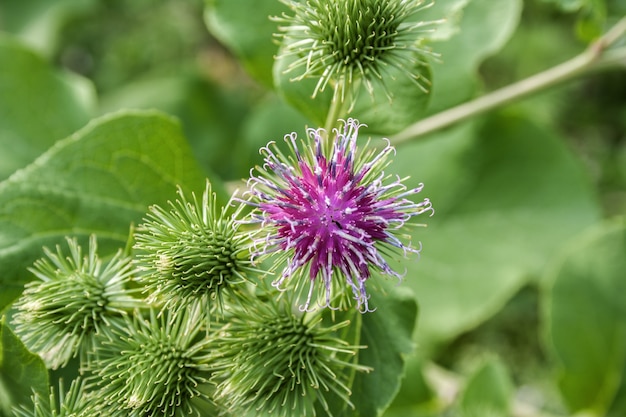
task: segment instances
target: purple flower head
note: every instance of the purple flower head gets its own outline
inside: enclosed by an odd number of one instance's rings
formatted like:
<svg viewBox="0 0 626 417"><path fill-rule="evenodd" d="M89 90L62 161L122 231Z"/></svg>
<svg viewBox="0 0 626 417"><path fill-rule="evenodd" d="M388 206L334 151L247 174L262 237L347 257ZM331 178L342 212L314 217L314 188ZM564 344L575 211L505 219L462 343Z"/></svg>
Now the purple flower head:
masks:
<svg viewBox="0 0 626 417"><path fill-rule="evenodd" d="M257 167L258 175L252 174L249 182L253 198L250 203L259 208L253 213L254 221L261 222L267 231L264 238L258 239L259 254L280 253L279 258L286 262L282 275L272 285L283 290L288 282L293 282L296 293L306 295L306 301L299 309L308 311L315 300L320 305L329 307L336 298L342 307L351 298L345 296L347 285L361 310L369 311L367 294L365 284L374 270L402 279L401 275L391 269L383 255L392 254L394 249L405 254L411 252L419 254L420 249L404 243L396 233L414 216L433 210L428 198L416 203L406 198L420 192L423 185L408 190L399 178L394 179L382 172L389 163L388 156L396 151L388 144L378 152L374 148L360 152L357 146L358 129L362 126L356 119L347 119L341 129L333 129L334 138L329 138L325 129L308 129L307 133L313 143L302 140L299 145L296 132L286 135L285 139L294 155L286 156L271 143L261 149L265 162L262 168Z"/></svg>

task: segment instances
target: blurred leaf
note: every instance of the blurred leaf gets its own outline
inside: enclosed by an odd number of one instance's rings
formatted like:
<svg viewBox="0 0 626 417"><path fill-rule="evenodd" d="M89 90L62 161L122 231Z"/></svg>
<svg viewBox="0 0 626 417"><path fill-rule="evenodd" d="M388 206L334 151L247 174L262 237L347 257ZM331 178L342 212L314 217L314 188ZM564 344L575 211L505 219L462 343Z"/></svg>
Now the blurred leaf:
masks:
<svg viewBox="0 0 626 417"><path fill-rule="evenodd" d="M595 9L588 9L581 14L576 26L576 31L579 38L589 42L598 39L603 33L604 25L606 21L606 10Z"/></svg>
<svg viewBox="0 0 626 417"><path fill-rule="evenodd" d="M215 173L224 179L238 179L248 174L249 165L241 169L242 161L241 154L232 151L239 146L241 134L240 129L246 119L250 97L243 89L221 87L210 82L196 73L192 72L172 77L149 79L127 84L114 92L102 97L101 112L106 113L125 108L154 109L166 112L179 118L186 136L199 163L211 174Z"/></svg>
<svg viewBox="0 0 626 417"><path fill-rule="evenodd" d="M353 384L351 401L355 404L357 410L348 410L346 415L357 417L373 417L380 416L389 405L399 391L401 381L404 371L405 357L412 352L415 346L412 337L417 317L418 310L414 295L405 289L397 288L388 294L372 291L370 305L378 309L372 313L367 313L362 316L361 336L360 343L368 347L359 353L359 363L374 369L369 373L357 373Z"/></svg>
<svg viewBox="0 0 626 417"><path fill-rule="evenodd" d="M452 22L458 21L458 31L452 36L446 35L443 42L432 42L432 49L441 56L440 63L432 63L432 86L429 113L434 113L461 103L474 96L478 85L477 69L483 60L499 51L513 34L519 22L522 6L522 0L503 0L495 2L491 0L473 0L468 2L436 2L432 8L428 10L428 18L440 16L440 8L444 10L444 17L449 17Z"/></svg>
<svg viewBox="0 0 626 417"><path fill-rule="evenodd" d="M357 100L355 108L349 115L363 121L370 127L372 132L384 136L391 135L400 131L424 116L431 96L429 92L425 92L404 74L395 68L388 68L385 74L385 85L392 97L390 101L385 96L385 91L379 83L374 83L374 92L373 97L362 91ZM419 64L412 69L410 73L419 74L424 78L420 82L430 91L431 73L429 65Z"/></svg>
<svg viewBox="0 0 626 417"><path fill-rule="evenodd" d="M253 106L242 127L242 140L236 153L239 157L236 163L240 165L239 171L248 173L253 166L263 164L263 156L258 152L260 148L265 146L271 141L275 141L278 147L285 151L289 148L285 145L284 136L292 132L297 132L300 137L304 136L306 127L311 127L306 118L274 94L270 93Z"/></svg>
<svg viewBox="0 0 626 417"><path fill-rule="evenodd" d="M311 98L318 80L314 78L308 78L298 81L291 81L291 79L298 75L291 72L285 72L296 56L286 56L279 51L273 67L273 82L278 93L286 101L314 123L318 127L324 127L333 95L332 89L328 87L323 91L318 93L316 97Z"/></svg>
<svg viewBox="0 0 626 417"><path fill-rule="evenodd" d="M385 417L427 416L440 414L436 411L439 407L439 402L433 389L426 380L423 369L424 365L423 361L417 360L416 355L413 355L407 358L405 368L405 375L402 381L401 388L390 407L384 414Z"/></svg>
<svg viewBox="0 0 626 417"><path fill-rule="evenodd" d="M425 182L424 196L431 198L436 212L433 217L417 220L428 224L428 228L416 228L412 242L422 241L423 248L419 262L406 263L407 273L403 284L413 289L420 303L421 317L418 333L422 356L438 342L446 341L474 327L499 310L514 293L533 275L537 275L562 244L599 218L599 210L588 180L581 166L555 134L518 117L494 116L473 133L465 126L434 135L420 142L400 147L394 164L390 167L401 176L412 175L409 186Z"/></svg>
<svg viewBox="0 0 626 417"><path fill-rule="evenodd" d="M460 399L461 413L462 417L500 417L509 415L510 404L514 389L506 368L499 360L494 359L490 359L479 368L468 380Z"/></svg>
<svg viewBox="0 0 626 417"><path fill-rule="evenodd" d="M544 317L547 327L547 339L553 353L558 358L560 366L560 389L565 400L572 412L588 410L604 415L612 403L619 388L625 384L624 373L626 366L626 302L624 298L626 291L626 224L622 217L614 221L604 224L579 237L569 248L550 275L553 280L552 286L546 291Z"/></svg>
<svg viewBox="0 0 626 417"><path fill-rule="evenodd" d="M20 404L30 404L32 394L37 393L46 399L48 392L48 377L47 370L41 358L29 352L22 343L5 323L5 315L0 320L0 398L0 415L11 416L11 407Z"/></svg>
<svg viewBox="0 0 626 417"><path fill-rule="evenodd" d="M445 1L435 1L428 7L411 17L410 21L420 22L431 21L439 22L428 29L432 31L429 35L428 39L439 42L446 40L458 33L460 24L463 14L463 10L471 0L449 0Z"/></svg>
<svg viewBox="0 0 626 417"><path fill-rule="evenodd" d="M546 2L553 3L558 7L565 12L578 12L578 19L576 28L579 38L589 42L598 37L602 34L606 22L607 12L607 6L605 0L543 0Z"/></svg>
<svg viewBox="0 0 626 417"><path fill-rule="evenodd" d="M10 174L32 162L58 140L68 135L86 124L90 118L91 106L95 100L93 88L80 78L56 71L40 57L16 40L8 36L0 34L0 180L7 178Z"/></svg>
<svg viewBox="0 0 626 417"><path fill-rule="evenodd" d="M103 117L94 121L75 134L59 142L34 162L0 184L0 288L0 311L21 293L23 284L29 280L28 266L42 254L42 245L51 246L59 242L67 235L77 236L85 242L88 235L94 233L98 235L101 252L105 253L124 246L131 222L140 222L149 204L165 204L166 200L174 197L176 184L186 189L202 190L204 176L194 159L177 123L171 118L156 112L129 111Z"/></svg>
<svg viewBox="0 0 626 417"><path fill-rule="evenodd" d="M93 0L30 0L26 1L16 0L3 0L0 4L0 29L18 36L22 40L45 55L50 57L57 46L59 31L64 22L73 16L93 7L97 2Z"/></svg>
<svg viewBox="0 0 626 417"><path fill-rule="evenodd" d="M598 0L542 0L545 2L552 3L556 5L563 10L569 12L578 10L586 4Z"/></svg>
<svg viewBox="0 0 626 417"><path fill-rule="evenodd" d="M277 16L288 10L287 6L276 0L206 0L205 19L206 25L212 34L231 50L239 59L248 72L257 80L269 88L273 86L272 69L277 48L273 40L273 35L277 30L277 23L270 21L270 16Z"/></svg>
<svg viewBox="0 0 626 417"><path fill-rule="evenodd" d="M622 382L619 389L615 394L614 401L606 415L606 417L621 417L626 415L626 378L623 376L626 375L626 364L625 362L622 371Z"/></svg>

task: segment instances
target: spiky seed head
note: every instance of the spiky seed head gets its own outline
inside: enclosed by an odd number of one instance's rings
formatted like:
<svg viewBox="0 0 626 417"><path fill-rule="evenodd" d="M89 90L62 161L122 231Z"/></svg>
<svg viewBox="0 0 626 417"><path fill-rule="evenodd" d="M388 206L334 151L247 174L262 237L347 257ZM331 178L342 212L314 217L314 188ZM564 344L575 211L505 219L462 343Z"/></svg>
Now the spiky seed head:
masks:
<svg viewBox="0 0 626 417"><path fill-rule="evenodd" d="M214 398L235 415L242 415L244 410L255 410L263 415L290 416L316 416L316 410L323 409L325 415L332 415L328 395L337 396L347 405L354 408L350 400L350 375L356 371L366 371L370 369L356 363L356 353L362 347L351 345L336 335L339 330L349 325L348 321L329 326L323 325L321 314L304 314L291 311L290 303L278 304L271 300L249 304L245 310L236 310L223 327L216 333L215 344L212 350L213 380L217 385Z"/></svg>
<svg viewBox="0 0 626 417"><path fill-rule="evenodd" d="M240 223L236 221L244 206L232 200L225 206L218 209L215 195L208 180L201 201L193 193L190 200L184 195L182 189L178 189L179 198L174 202L169 203L169 210L158 206L151 207L143 224L139 226L136 234L137 266L143 272L138 279L150 296L149 300L163 303L167 308L189 307L199 303L209 315L216 310L221 311L224 294L237 295L237 285L249 281L247 274L256 271L253 267L250 252L250 233L242 231Z"/></svg>
<svg viewBox="0 0 626 417"><path fill-rule="evenodd" d="M181 416L200 416L203 407L210 405L210 401L204 389L210 376L210 367L207 360L209 352L209 342L203 327L203 314L198 306L173 313L169 310L161 314L152 309L145 318L137 311L132 320L128 319L124 327L116 328L112 337L103 344L98 360L93 363L92 371L99 377L97 395L101 403L101 415L141 417L159 415L168 417Z"/></svg>
<svg viewBox="0 0 626 417"><path fill-rule="evenodd" d="M97 336L107 332L131 310L139 306L141 302L133 297L134 290L128 288L134 272L130 258L119 252L105 265L97 254L97 239L93 234L90 238L88 253L85 257L76 239L67 238L70 255L66 256L59 245L55 253L44 247L46 257L36 261L31 269L36 278L27 284L21 298L14 304L17 311L14 318L17 333L30 350L39 354L49 368L55 369L64 365L73 357L80 353L82 363L88 359L88 353L93 351Z"/></svg>
<svg viewBox="0 0 626 417"><path fill-rule="evenodd" d="M318 82L313 92L314 97L328 86L341 89L337 93L343 99L346 86L353 88L363 82L370 95L374 92L373 83L380 83L384 86L386 71L389 67L397 68L414 82L417 88L427 91L428 80L413 69L425 63L424 56L433 54L423 44L426 27L438 22L432 21L416 21L412 17L425 8L430 6L433 2L401 0L337 0L333 1L319 0L298 1L294 0L280 0L291 9L291 15L286 14L272 18L279 23L277 38L283 43L279 57L290 59L291 63L285 72L296 74L292 80L296 81L306 78L317 78ZM391 93L385 89L387 95L391 98Z"/></svg>

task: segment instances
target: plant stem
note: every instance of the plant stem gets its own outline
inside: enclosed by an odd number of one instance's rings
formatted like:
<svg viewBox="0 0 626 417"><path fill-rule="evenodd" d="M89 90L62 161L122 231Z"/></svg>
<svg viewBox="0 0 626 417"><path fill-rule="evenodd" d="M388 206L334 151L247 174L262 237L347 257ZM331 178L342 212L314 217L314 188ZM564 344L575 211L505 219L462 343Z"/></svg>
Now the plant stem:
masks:
<svg viewBox="0 0 626 417"><path fill-rule="evenodd" d="M333 96L324 127L327 133L330 134L333 127L336 127L339 119L345 118L354 104L353 90L359 89L357 84L351 88L348 87L349 83L345 78L340 78L334 86ZM351 82L358 83L358 79Z"/></svg>
<svg viewBox="0 0 626 417"><path fill-rule="evenodd" d="M626 66L626 47L620 47L606 50L626 33L626 17L623 18L602 37L593 43L581 54L565 62L540 73L485 95L474 100L443 111L432 116L417 122L390 138L392 144L397 145L401 143L427 134L499 107L555 85L596 70L616 67L620 65Z"/></svg>
<svg viewBox="0 0 626 417"><path fill-rule="evenodd" d="M344 80L340 80L334 87L334 91L333 96L327 116L324 128L327 134L330 135L333 126L337 123L337 119L343 107L343 103L342 98L340 92L339 94L340 89L344 88L343 81Z"/></svg>

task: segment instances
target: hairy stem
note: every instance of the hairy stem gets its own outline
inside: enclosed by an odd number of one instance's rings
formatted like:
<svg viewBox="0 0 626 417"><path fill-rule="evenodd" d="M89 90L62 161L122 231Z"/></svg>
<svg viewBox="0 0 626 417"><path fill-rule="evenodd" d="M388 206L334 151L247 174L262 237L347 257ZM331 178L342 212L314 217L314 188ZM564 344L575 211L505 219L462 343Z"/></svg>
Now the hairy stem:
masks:
<svg viewBox="0 0 626 417"><path fill-rule="evenodd" d="M396 145L419 137L502 106L553 86L594 71L616 67L620 65L626 66L626 47L621 46L617 48L607 49L626 34L626 17L623 18L602 37L593 43L581 54L565 62L540 73L485 95L474 100L443 111L432 116L417 122L390 138L392 144Z"/></svg>

